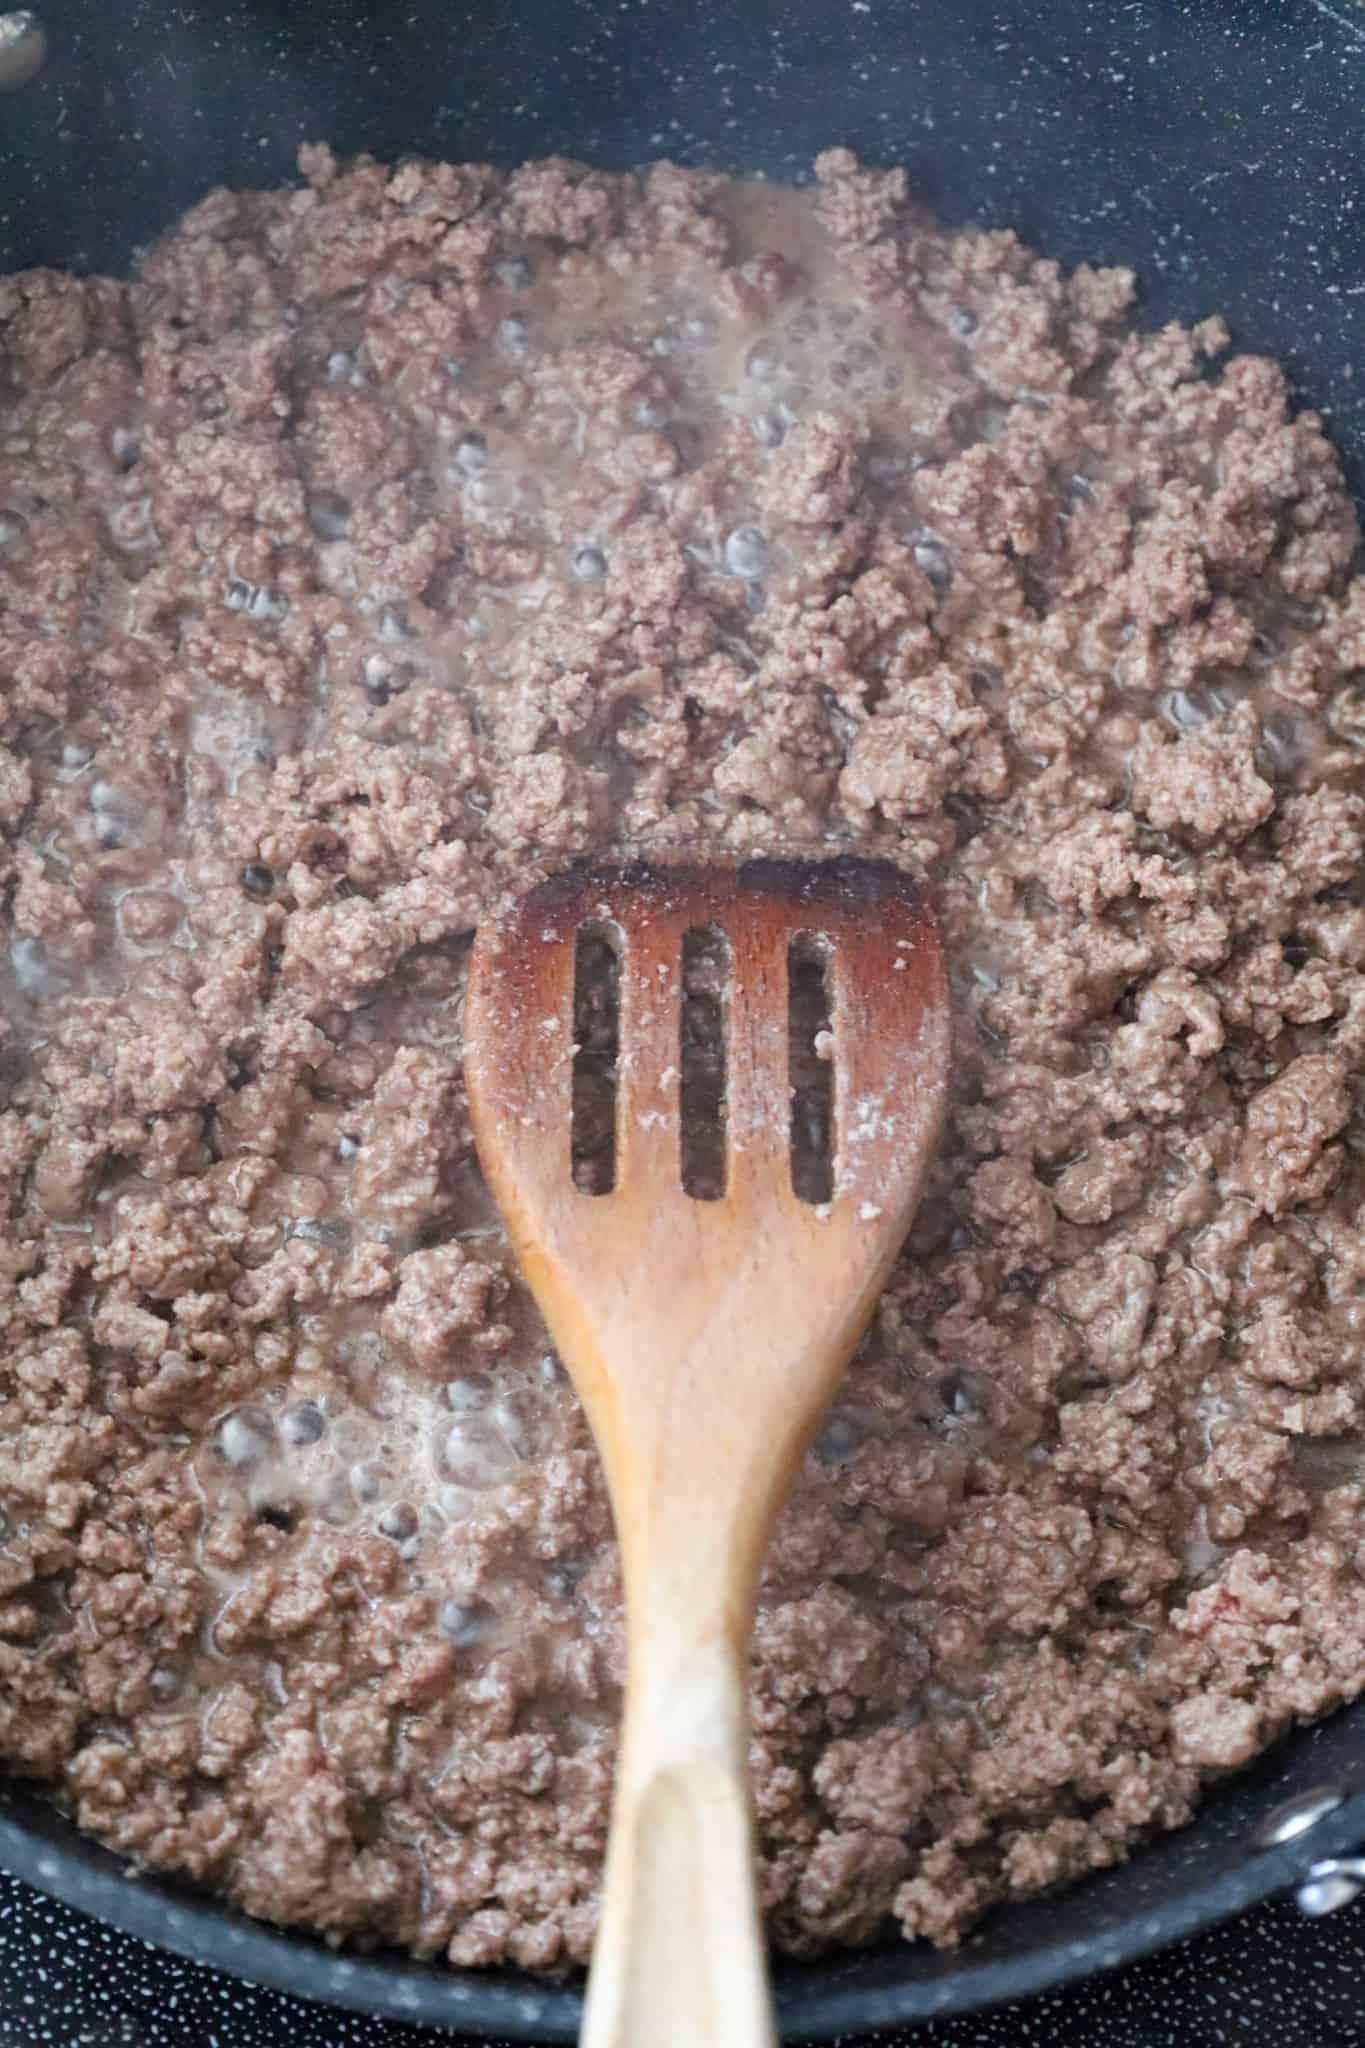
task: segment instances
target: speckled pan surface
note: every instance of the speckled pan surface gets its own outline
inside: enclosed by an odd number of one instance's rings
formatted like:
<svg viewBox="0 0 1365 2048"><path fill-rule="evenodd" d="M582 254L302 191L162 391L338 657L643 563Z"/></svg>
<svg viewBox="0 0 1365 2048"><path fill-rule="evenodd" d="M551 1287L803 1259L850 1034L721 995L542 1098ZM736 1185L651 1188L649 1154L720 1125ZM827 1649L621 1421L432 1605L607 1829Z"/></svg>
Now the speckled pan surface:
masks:
<svg viewBox="0 0 1365 2048"><path fill-rule="evenodd" d="M1365 17L1350 0L1275 0L1275 4L933 4L933 0L748 0L742 7L650 0L512 7L476 0L388 9L135 5L108 10L57 0L43 11L52 53L39 79L3 103L0 131L0 269L40 262L115 270L211 184L275 184L291 176L298 141L324 135L342 149L512 160L557 151L621 167L659 154L796 176L832 140L876 161L908 163L918 191L946 217L1012 225L1048 255L1132 264L1142 277L1144 322L1225 311L1238 341L1287 361L1305 398L1326 412L1358 488L1365 477L1365 228L1358 131L1365 86ZM1310 1860L1305 1848L1252 1859L1248 1846L1256 1812L1325 1775L1350 1788L1362 1777L1359 1713L1289 1747L1213 1805L1193 1828L1067 1898L1001 1915L957 1957L894 1949L787 1977L783 1993L793 2039L969 2006L1040 1989L1152 1948L1272 1891ZM554 1989L347 1960L132 1882L20 1802L3 1815L0 1861L135 1933L258 1979L335 2002L525 2038L568 2038L573 1999ZM1357 1798L1327 1822L1313 1848L1353 1848L1365 1831Z"/></svg>
<svg viewBox="0 0 1365 2048"><path fill-rule="evenodd" d="M824 1963L778 1968L778 1995L784 2039L831 2040L858 2030L967 2012L1035 1994L1156 1951L1290 1888L1318 1858L1353 1852L1365 1838L1365 1768L1357 1723L1347 1713L1309 1731L1248 1771L1189 1828L1160 1838L1136 1860L1069 1890L1062 1901L1045 1898L998 1912L957 1952L891 1945ZM42 1802L13 1794L0 1811L0 1866L122 1932L259 1984L358 2012L488 2036L547 2041L576 2039L579 2004L576 1990L515 1975L429 1969L402 1959L337 1955L305 1936L274 1932L177 1887L129 1877L114 1857L81 1839ZM1256 1849L1257 1826L1275 1804L1325 1785L1343 1792L1343 1804L1292 1844L1269 1851Z"/></svg>
<svg viewBox="0 0 1365 2048"><path fill-rule="evenodd" d="M1365 1964L1365 1903L1324 1922L1305 1922L1283 1903L1269 1905L1177 1948L1067 1991L995 2011L862 2038L862 2048L1143 2048L1235 2048L1252 2038L1284 2048L1343 2048L1360 2040L1359 1983ZM220 1974L170 1958L68 1911L11 1881L0 1880L0 2048L416 2048L438 2037L399 2023L345 2014L239 1984Z"/></svg>
<svg viewBox="0 0 1365 2048"><path fill-rule="evenodd" d="M0 248L6 268L40 261L115 269L213 183L273 185L292 178L298 141L324 136L340 149L513 161L558 151L619 169L659 156L802 177L818 150L840 141L870 160L909 165L916 190L946 219L1008 225L1057 260L1132 264L1140 273L1145 321L1224 311L1238 340L1287 362L1348 453L1357 487L1365 473L1365 293L1358 112L1365 71L1365 12L1350 0L956 0L748 0L740 7L713 0L439 0L392 9L349 0L163 7L154 0L103 10L80 0L47 0L52 57L38 82L6 103L0 138Z"/></svg>

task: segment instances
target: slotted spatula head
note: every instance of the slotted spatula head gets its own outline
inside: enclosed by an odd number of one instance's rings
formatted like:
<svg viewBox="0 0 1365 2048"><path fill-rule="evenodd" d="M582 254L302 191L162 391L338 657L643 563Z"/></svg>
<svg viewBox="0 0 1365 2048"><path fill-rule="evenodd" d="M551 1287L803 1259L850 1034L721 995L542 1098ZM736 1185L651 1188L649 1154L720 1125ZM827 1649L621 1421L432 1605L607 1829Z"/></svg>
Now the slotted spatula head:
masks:
<svg viewBox="0 0 1365 2048"><path fill-rule="evenodd" d="M534 1293L587 1410L607 1471L625 1575L629 1671L601 1912L581 2039L585 2048L774 2048L756 1895L747 1782L747 1645L763 1552L792 1469L846 1365L910 1219L942 1119L950 1035L938 929L914 884L890 864L762 860L730 866L637 864L580 868L533 889L476 937L466 1004L466 1073L479 1155ZM792 1017L792 1000L814 981L824 988L814 1016ZM710 1145L691 1146L688 1113L711 1123ZM594 993L585 970L594 953L601 979Z"/></svg>
<svg viewBox="0 0 1365 2048"><path fill-rule="evenodd" d="M939 929L918 885L890 863L841 858L824 861L754 859L739 865L650 863L581 866L534 887L476 937L466 1005L466 1073L478 1152L529 1282L588 1412L605 1462L628 1567L649 1499L681 1470L741 1523L741 1578L756 1582L762 1546L791 1471L845 1367L908 1225L940 1130L949 1053L949 1016ZM682 1176L683 954L689 933L721 934L723 1191L713 1200L687 1194ZM575 970L580 933L606 941L618 962L613 1179L609 1193L584 1193L574 1168ZM827 1200L803 1200L793 1179L789 979L793 957L824 962L832 1100Z"/></svg>

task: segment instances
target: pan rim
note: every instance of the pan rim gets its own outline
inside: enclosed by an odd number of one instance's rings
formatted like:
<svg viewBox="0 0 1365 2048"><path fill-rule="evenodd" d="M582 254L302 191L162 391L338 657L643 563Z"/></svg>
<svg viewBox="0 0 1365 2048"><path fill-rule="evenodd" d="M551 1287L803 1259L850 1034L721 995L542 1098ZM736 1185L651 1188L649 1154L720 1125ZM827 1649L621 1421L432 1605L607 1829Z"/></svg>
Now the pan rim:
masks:
<svg viewBox="0 0 1365 2048"><path fill-rule="evenodd" d="M582 2004L578 1987L542 1982L520 1972L457 1969L393 1953L369 1956L331 1949L316 1935L255 1920L191 1886L143 1873L80 1831L40 1789L0 1780L0 1869L116 1931L237 1980L326 2006L433 2029L455 2029L470 2038L555 2043L576 2041ZM1139 1960L1291 1888L1324 1856L1354 1851L1365 1837L1365 1789L1352 1792L1305 1837L1237 1860L1212 1880L1197 1876L1143 1911L1132 1912L1103 1937L1068 1935L1065 1902L1102 1879L1076 1880L1041 1900L996 1908L990 1924L1041 1907L1056 1914L1056 1933L1013 1955L974 1962L970 1938L939 1970L880 1986L839 1983L867 1951L846 1951L810 1964L779 1964L775 1977L782 2040L806 2043L934 2018L951 2018L1037 1996ZM1364 1700L1278 1744L1262 1761L1281 1763L1257 1797L1268 1806L1285 1789L1276 1783L1286 1763L1327 1727L1357 1740L1365 1767ZM1162 1840L1178 1840L1214 1821L1221 1799L1214 1792L1187 1827L1158 1837L1120 1870L1131 1867Z"/></svg>

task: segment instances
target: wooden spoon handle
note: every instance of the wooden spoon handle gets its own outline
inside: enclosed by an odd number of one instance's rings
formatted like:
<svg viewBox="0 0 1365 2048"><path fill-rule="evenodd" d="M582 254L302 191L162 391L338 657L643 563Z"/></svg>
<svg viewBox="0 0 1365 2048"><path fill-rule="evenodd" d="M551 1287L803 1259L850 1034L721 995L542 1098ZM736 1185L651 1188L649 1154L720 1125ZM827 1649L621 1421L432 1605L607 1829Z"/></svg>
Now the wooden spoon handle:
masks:
<svg viewBox="0 0 1365 2048"><path fill-rule="evenodd" d="M693 1623L684 1649L675 1633L661 1656L647 1640L633 1642L600 1926L588 1989L581 2048L776 2048L755 1887L753 1833L747 1782L747 1658L723 1630L699 1639Z"/></svg>

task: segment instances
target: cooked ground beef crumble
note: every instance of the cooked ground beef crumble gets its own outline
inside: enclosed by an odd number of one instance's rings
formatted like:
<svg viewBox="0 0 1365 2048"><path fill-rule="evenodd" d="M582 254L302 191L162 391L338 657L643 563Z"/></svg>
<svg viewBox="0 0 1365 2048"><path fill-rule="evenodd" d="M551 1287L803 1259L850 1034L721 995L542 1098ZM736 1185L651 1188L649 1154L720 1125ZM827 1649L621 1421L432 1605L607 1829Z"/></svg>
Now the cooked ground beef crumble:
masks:
<svg viewBox="0 0 1365 2048"><path fill-rule="evenodd" d="M1365 1034L1365 580L1351 578L1358 531L1332 449L1271 362L1226 355L1223 324L1130 332L1130 276L1037 261L1009 233L942 232L908 205L905 180L828 153L813 198L668 166L620 178L554 160L517 170L338 162L311 147L302 191L212 195L124 283L37 273L0 281L5 412L0 494L4 948L0 1750L56 1789L83 1827L151 1869L187 1872L259 1915L469 1963L582 1961L593 1930L620 1681L619 1586L597 1467L579 1411L513 1269L473 1158L460 1076L462 960L476 920L527 866L613 845L864 847L930 873L940 894L956 988L955 1106L919 1224L779 1529L756 1628L753 1761L770 1929L791 1951L903 1932L951 1944L990 1903L1114 1861L1143 1831L1184 1821L1206 1780L1365 1686L1365 1239L1358 1080Z"/></svg>

